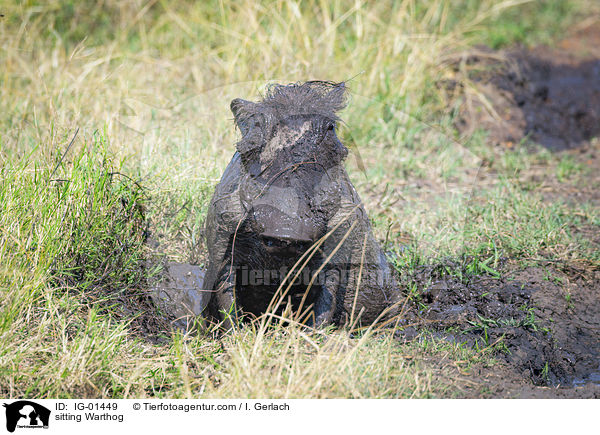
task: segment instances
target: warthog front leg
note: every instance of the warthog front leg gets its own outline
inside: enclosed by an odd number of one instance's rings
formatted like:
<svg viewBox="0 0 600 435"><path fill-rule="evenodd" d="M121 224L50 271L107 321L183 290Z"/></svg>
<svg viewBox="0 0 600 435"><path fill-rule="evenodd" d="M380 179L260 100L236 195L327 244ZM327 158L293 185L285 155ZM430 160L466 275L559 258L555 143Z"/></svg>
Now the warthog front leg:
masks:
<svg viewBox="0 0 600 435"><path fill-rule="evenodd" d="M314 327L319 327L331 323L333 319L337 306L336 301L340 283L339 276L339 272L336 270L329 270L326 274L325 281L321 286L322 289L319 293L315 302L314 312L315 316L315 322Z"/></svg>
<svg viewBox="0 0 600 435"><path fill-rule="evenodd" d="M235 291L236 275L235 268L230 265L232 264L225 264L221 269L215 285L216 290L215 295L218 308L225 327L229 329L233 326L232 321L237 324L238 316Z"/></svg>

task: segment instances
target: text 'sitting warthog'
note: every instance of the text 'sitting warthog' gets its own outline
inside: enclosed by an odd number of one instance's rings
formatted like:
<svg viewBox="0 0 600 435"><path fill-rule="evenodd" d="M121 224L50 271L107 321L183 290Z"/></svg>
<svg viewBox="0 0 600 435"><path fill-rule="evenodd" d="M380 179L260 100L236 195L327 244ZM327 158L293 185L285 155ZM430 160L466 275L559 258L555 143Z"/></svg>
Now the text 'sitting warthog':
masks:
<svg viewBox="0 0 600 435"><path fill-rule="evenodd" d="M372 233L368 217L343 165L348 152L336 135L337 112L345 106L345 84L313 81L300 84L272 85L263 100L257 103L236 99L231 102L231 109L243 138L236 144L237 151L227 167L210 203L206 224L206 234L209 258L205 284L206 289L215 290L208 309L215 316L224 316L228 313L235 317L242 312L260 315L267 310L276 292L285 293L280 308L291 302L293 312L304 313L304 323L317 326L329 323L342 324L357 317L362 324L372 323L387 309L384 317L390 317L399 298L398 288L384 254ZM307 262L294 281L295 272L281 285L289 271Z"/></svg>

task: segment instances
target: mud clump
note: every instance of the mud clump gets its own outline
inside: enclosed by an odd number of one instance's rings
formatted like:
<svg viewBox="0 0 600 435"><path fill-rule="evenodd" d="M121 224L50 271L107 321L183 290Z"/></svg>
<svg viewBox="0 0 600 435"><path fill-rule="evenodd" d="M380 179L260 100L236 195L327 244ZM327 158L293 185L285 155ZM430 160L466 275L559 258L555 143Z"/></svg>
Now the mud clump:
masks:
<svg viewBox="0 0 600 435"><path fill-rule="evenodd" d="M203 291L205 270L200 266L187 263L167 262L160 265L160 273L153 276L149 280L151 287L150 295L153 301L161 310L173 326L185 331L192 329L196 319L200 316L210 300L212 293Z"/></svg>

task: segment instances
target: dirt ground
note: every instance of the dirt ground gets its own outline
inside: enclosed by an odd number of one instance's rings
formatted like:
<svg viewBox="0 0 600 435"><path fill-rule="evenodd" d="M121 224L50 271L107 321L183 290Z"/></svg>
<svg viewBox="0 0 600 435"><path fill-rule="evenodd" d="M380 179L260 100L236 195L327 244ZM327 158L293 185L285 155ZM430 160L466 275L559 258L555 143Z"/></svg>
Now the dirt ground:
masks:
<svg viewBox="0 0 600 435"><path fill-rule="evenodd" d="M599 294L600 270L578 269L571 265L549 262L542 265L520 270L516 263L503 265L501 278L481 276L464 281L447 274L447 270L460 270L460 265L448 263L425 267L413 278L416 282L431 283L421 290L424 299L407 308L405 323L411 325L398 335L399 341L417 339L426 327L433 336L490 352L499 363L491 367L482 366L469 369L468 378L471 388L466 397L490 396L495 397L600 397L600 306L597 302Z"/></svg>
<svg viewBox="0 0 600 435"><path fill-rule="evenodd" d="M448 274L447 270L459 270L461 265L447 264L425 267L412 279L418 283L428 283L422 288L423 300L408 308L407 322L417 324L398 335L401 341L418 337L419 329L426 325L434 335L492 351L499 364L471 368L465 378L465 397L573 398L600 398L600 267L585 262L540 261L534 266L522 268L515 262L508 261L500 267L501 279L483 276L464 282ZM516 48L497 53L483 47L464 60L465 64L456 71L466 71L473 88L463 90L467 96L458 129L466 135L481 127L489 131L488 144L501 150L526 145L524 139L529 138L552 151L571 156L575 162L590 169L583 183L558 182L546 175L547 168L533 168L521 177L526 181L536 180L546 201L559 199L578 204L586 202L595 207L600 205L600 145L597 138L600 134L600 22L589 25L584 23L554 47ZM572 228L600 250L600 231L595 227Z"/></svg>
<svg viewBox="0 0 600 435"><path fill-rule="evenodd" d="M464 59L473 88L468 90L459 128L464 133L468 133L479 127L490 132L489 140L491 144L505 146L509 148L518 144L527 137L553 151L586 147L589 140L600 135L600 25L597 23L574 31L572 35L553 47L542 46L529 50L521 48L510 49L503 52L494 52L482 46Z"/></svg>

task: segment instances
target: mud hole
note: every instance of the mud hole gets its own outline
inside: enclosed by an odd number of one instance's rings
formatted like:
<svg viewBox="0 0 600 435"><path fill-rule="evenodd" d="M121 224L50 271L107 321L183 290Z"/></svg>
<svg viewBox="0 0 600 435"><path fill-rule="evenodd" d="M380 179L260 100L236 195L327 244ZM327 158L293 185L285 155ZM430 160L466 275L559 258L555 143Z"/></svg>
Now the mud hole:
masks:
<svg viewBox="0 0 600 435"><path fill-rule="evenodd" d="M580 30L554 47L539 47L529 50L519 48L496 53L484 47L463 58L461 67L457 66L457 76L473 83L473 88L460 90L467 96L457 126L461 133L470 135L477 127L489 131L489 142L512 147L527 137L553 151L575 148L586 145L588 141L600 134L600 34L600 23Z"/></svg>
<svg viewBox="0 0 600 435"><path fill-rule="evenodd" d="M397 334L400 342L423 338L423 330L429 331L425 335L463 344L492 354L501 364L492 370L504 372L504 381L493 385L496 389L507 382L522 383L521 389L529 385L569 388L575 397L580 393L576 387L584 386L600 396L600 307L597 303L600 287L600 271L579 270L569 266L552 264L505 272L502 277L478 276L465 280L464 265L448 262L433 266L422 267L411 279L419 288L418 297L412 299L405 308L404 324L410 325ZM507 391L515 393L515 387L511 386ZM489 387L489 382L481 381Z"/></svg>

